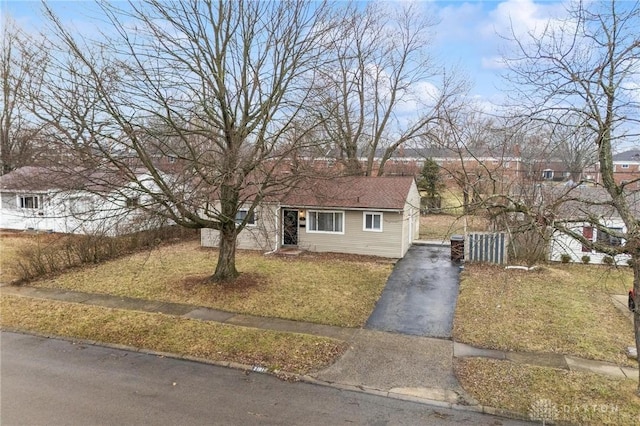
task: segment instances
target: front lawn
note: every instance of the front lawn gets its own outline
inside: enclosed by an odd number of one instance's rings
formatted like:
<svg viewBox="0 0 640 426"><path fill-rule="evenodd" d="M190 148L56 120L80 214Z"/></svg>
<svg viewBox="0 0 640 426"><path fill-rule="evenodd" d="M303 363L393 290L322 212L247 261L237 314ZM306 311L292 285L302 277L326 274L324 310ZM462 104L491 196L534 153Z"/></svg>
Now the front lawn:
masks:
<svg viewBox="0 0 640 426"><path fill-rule="evenodd" d="M563 353L589 359L613 362L620 365L637 366L637 362L629 360L625 354L626 347L635 346L632 325L614 305L610 298L610 294L625 294L632 281L632 270L624 267L618 269L592 265L568 265L556 264L545 266L533 271L509 270L496 266L470 265L466 266L462 276L453 332L456 341L482 347L514 351Z"/></svg>
<svg viewBox="0 0 640 426"><path fill-rule="evenodd" d="M259 252L237 251L237 268L242 274L236 283L229 285L215 285L205 282L215 269L217 254L215 250L202 248L195 242L164 246L94 266L73 270L53 278L36 281L29 285L112 295L191 304L247 314L312 322L347 327L359 327L365 323L377 300L392 269L392 264L380 259L351 256L308 254L298 257L266 256Z"/></svg>
<svg viewBox="0 0 640 426"><path fill-rule="evenodd" d="M454 340L480 347L512 351L559 353L590 359L612 362L622 366L638 367L637 362L626 357L625 348L635 345L632 325L613 303L610 296L614 294L625 294L632 281L632 271L625 267L615 269L597 265L555 264L543 266L533 271L509 270L496 266L468 264L463 272L454 323ZM525 419L554 420L571 424L592 424L631 425L640 424L640 400L636 395L637 379L619 379L592 373L576 372L486 359L462 358L455 361L456 375L464 389L482 404L517 413Z"/></svg>

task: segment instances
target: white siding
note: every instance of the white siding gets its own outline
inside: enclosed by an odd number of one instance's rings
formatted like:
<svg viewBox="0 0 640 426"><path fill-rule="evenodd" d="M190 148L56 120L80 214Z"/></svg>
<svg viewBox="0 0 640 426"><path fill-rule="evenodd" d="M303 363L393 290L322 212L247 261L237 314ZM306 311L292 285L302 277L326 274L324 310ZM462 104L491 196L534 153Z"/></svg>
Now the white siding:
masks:
<svg viewBox="0 0 640 426"><path fill-rule="evenodd" d="M25 230L77 234L120 235L153 227L153 222L144 219L142 214L124 207L124 200L110 199L105 199L90 193L78 191L72 192L27 192L23 193L5 192L0 194L0 228L4 229ZM17 199L21 195L39 195L43 199L38 209L24 209L18 207Z"/></svg>
<svg viewBox="0 0 640 426"><path fill-rule="evenodd" d="M561 261L562 255L567 254L571 257L571 261L577 263L582 263L582 256L589 255L591 264L602 264L603 258L608 255L594 251L582 252L582 244L578 240L574 239L567 235L556 231L552 234L549 256L551 261ZM625 233L626 228L621 220L617 219L605 220L603 225L610 228L622 228ZM622 254L614 257L616 264L621 265L626 265L630 256ZM586 223L576 223L570 229L575 232L581 234L584 226L591 226ZM593 229L593 238L597 239L597 229Z"/></svg>

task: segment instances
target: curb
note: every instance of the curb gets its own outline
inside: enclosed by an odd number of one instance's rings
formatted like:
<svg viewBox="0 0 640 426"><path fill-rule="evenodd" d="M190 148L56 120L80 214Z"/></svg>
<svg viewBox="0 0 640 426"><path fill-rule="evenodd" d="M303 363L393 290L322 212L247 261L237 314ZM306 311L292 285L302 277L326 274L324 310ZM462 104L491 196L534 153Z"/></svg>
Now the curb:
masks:
<svg viewBox="0 0 640 426"><path fill-rule="evenodd" d="M520 420L528 420L523 414L488 406L478 405L469 405L458 403L452 403L444 400L425 398L407 393L381 390L365 386L345 384L337 382L328 382L319 380L308 374L291 373L279 370L269 370L263 367L244 364L231 361L219 361L202 358L128 346L120 344L84 339L79 339L47 333L42 333L8 327L0 329L4 331L50 339L60 340L79 345L88 345L160 357L193 362L259 374L267 374L283 380L297 381L314 385L328 387L343 391L362 393L371 395L455 410L486 414L506 418ZM449 390L425 388L424 390L440 392ZM457 394L459 398L463 397L456 392L450 391Z"/></svg>

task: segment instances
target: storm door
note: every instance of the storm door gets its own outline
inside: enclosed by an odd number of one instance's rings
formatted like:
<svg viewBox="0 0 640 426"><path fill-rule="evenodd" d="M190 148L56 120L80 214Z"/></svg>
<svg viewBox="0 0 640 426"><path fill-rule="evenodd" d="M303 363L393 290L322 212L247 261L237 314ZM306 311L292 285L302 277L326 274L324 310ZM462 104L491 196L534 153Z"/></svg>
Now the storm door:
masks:
<svg viewBox="0 0 640 426"><path fill-rule="evenodd" d="M298 210L288 210L284 209L282 215L283 245L294 245L294 246L298 244Z"/></svg>

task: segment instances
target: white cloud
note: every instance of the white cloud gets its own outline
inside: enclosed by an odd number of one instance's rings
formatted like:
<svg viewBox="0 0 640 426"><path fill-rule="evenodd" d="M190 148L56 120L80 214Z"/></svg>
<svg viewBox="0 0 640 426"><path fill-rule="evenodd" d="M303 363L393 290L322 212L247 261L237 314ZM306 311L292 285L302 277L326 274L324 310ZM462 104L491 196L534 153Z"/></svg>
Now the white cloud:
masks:
<svg viewBox="0 0 640 426"><path fill-rule="evenodd" d="M566 12L564 4L560 2L537 2L530 0L508 0L501 3L492 11L488 15L487 20L481 28L481 34L485 37L494 37L497 35L508 35L513 32L516 37L520 37L530 33L533 34L539 34L549 25L562 25L562 17Z"/></svg>
<svg viewBox="0 0 640 426"><path fill-rule="evenodd" d="M497 56L485 57L481 57L481 62L482 68L492 70L501 70L507 68L507 63L502 56L496 55Z"/></svg>
<svg viewBox="0 0 640 426"><path fill-rule="evenodd" d="M477 29L479 22L478 18L483 16L482 4L479 1L474 3L461 3L444 7L440 9L438 15L440 22L437 28L438 37L445 43L461 41L472 41L477 38Z"/></svg>

